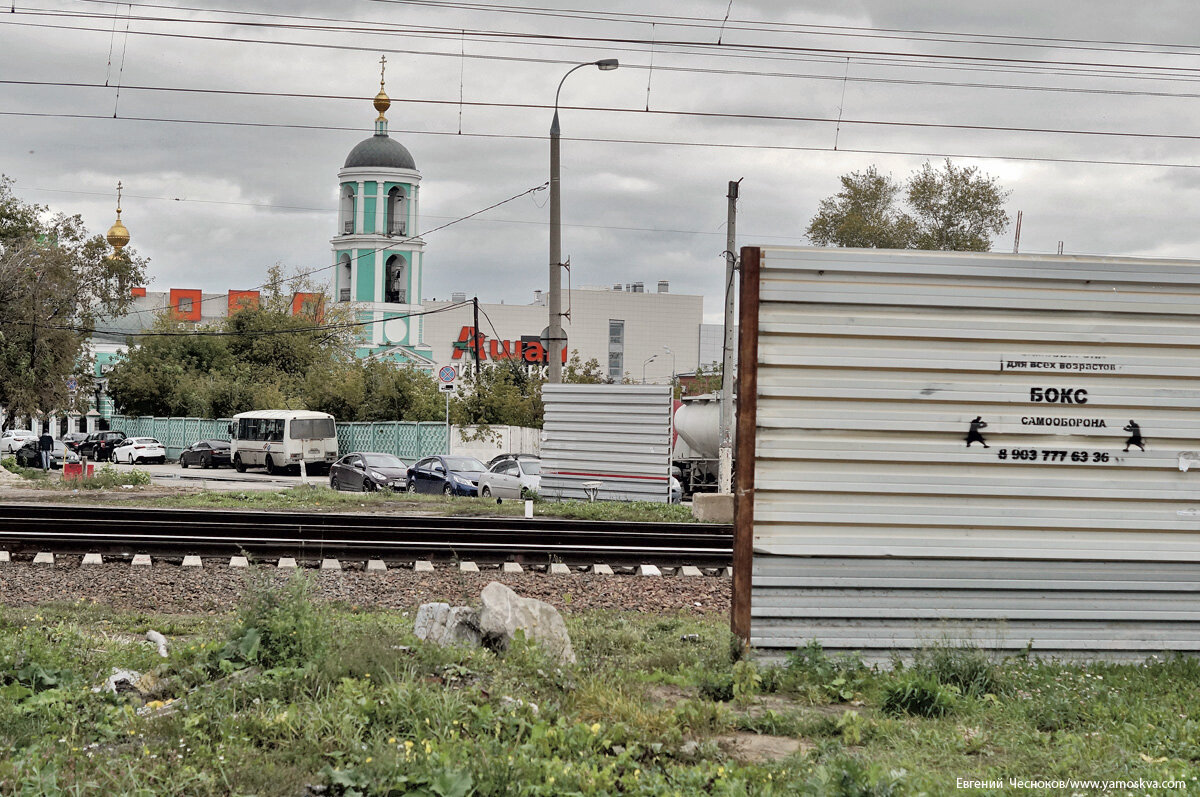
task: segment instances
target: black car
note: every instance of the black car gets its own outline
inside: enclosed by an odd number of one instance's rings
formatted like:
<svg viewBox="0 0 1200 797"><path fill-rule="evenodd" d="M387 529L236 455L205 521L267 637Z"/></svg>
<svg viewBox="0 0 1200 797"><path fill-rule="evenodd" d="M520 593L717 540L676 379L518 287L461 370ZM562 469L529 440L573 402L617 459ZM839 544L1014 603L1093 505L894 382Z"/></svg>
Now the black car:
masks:
<svg viewBox="0 0 1200 797"><path fill-rule="evenodd" d="M111 460L113 449L128 436L122 431L104 431L91 434L87 439L78 444L76 450L79 455L95 461Z"/></svg>
<svg viewBox="0 0 1200 797"><path fill-rule="evenodd" d="M67 449L73 451L77 451L79 445L89 437L88 433L82 432L71 432L63 435L62 440Z"/></svg>
<svg viewBox="0 0 1200 797"><path fill-rule="evenodd" d="M14 453L17 465L23 467L40 469L42 467L41 454L38 440L34 439L26 443ZM79 457L65 446L62 440L54 440L54 447L51 454L51 461L50 465L52 469L61 469L64 460L70 462L79 462Z"/></svg>
<svg viewBox="0 0 1200 797"><path fill-rule="evenodd" d="M402 460L390 454L370 452L354 452L344 456L330 467L330 487L335 490L368 492L384 489L400 490L405 488L408 467Z"/></svg>
<svg viewBox="0 0 1200 797"><path fill-rule="evenodd" d="M195 465L203 468L224 467L231 467L231 445L229 441L213 439L201 440L182 450L179 457L180 468L185 468Z"/></svg>
<svg viewBox="0 0 1200 797"><path fill-rule="evenodd" d="M407 492L440 493L447 496L460 495L475 497L478 491L478 481L481 473L487 470L483 463L473 457L440 455L423 459L408 469Z"/></svg>

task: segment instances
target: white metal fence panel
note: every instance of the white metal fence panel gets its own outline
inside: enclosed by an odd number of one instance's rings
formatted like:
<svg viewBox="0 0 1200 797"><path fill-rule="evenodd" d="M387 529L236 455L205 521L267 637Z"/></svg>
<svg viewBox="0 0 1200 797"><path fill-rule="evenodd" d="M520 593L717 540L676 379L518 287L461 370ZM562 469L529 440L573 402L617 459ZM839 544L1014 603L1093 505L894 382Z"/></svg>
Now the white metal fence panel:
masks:
<svg viewBox="0 0 1200 797"><path fill-rule="evenodd" d="M1200 296L1200 262L894 251L761 249L758 280L751 643L762 648L791 648L813 637L830 646L882 651L972 633L979 643L1068 653L1142 656L1166 649L1200 651Z"/></svg>
<svg viewBox="0 0 1200 797"><path fill-rule="evenodd" d="M669 498L672 428L672 389L664 385L627 385L549 384L542 387L545 416L541 446L541 496L552 499L588 499L588 485L593 485L599 500L668 502Z"/></svg>

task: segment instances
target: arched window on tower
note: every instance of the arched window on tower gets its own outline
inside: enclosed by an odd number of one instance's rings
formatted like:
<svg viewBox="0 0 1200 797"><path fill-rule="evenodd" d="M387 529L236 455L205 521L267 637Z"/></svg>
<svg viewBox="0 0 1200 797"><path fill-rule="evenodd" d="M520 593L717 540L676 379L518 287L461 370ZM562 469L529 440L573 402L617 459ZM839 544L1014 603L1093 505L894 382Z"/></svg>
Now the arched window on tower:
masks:
<svg viewBox="0 0 1200 797"><path fill-rule="evenodd" d="M386 210L386 224L385 228L386 234L390 236L399 235L406 235L407 207L405 191L399 187L394 187L388 191Z"/></svg>
<svg viewBox="0 0 1200 797"><path fill-rule="evenodd" d="M352 270L350 256L347 254L342 254L339 260L338 273L338 294L340 302L350 302L352 293Z"/></svg>
<svg viewBox="0 0 1200 797"><path fill-rule="evenodd" d="M342 190L340 201L340 234L348 235L353 233L355 228L356 206L356 200L354 187L350 185L345 185Z"/></svg>
<svg viewBox="0 0 1200 797"><path fill-rule="evenodd" d="M386 278L385 293L386 301L392 303L407 303L407 286L408 276L407 261L403 256L393 255L386 261Z"/></svg>

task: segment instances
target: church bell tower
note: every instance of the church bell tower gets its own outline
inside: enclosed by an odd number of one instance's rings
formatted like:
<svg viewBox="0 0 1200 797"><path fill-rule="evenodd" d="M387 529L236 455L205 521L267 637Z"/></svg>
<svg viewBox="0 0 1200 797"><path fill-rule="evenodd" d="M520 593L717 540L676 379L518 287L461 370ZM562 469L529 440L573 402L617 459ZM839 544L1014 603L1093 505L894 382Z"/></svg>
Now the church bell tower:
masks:
<svg viewBox="0 0 1200 797"><path fill-rule="evenodd" d="M420 316L409 316L420 311L424 244L418 233L420 173L408 148L389 136L385 113L392 104L384 89L385 56L381 56L381 87L372 104L378 112L374 135L360 142L351 150L338 174L339 210L335 235L331 241L335 264L333 301L353 303L358 321L375 321L362 326L359 356L383 358L432 368L432 348L423 344Z"/></svg>

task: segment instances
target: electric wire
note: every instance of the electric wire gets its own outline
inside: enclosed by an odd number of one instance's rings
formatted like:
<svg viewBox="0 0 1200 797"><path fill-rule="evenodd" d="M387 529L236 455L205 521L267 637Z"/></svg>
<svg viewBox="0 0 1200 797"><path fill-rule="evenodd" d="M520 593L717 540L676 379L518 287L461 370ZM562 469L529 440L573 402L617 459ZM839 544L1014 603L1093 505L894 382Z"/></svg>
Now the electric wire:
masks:
<svg viewBox="0 0 1200 797"><path fill-rule="evenodd" d="M1200 140L1200 134L1152 133L1148 132L1016 126L1012 125L986 125L892 120L854 119L835 117L681 110L592 106L563 106L558 109L613 114L628 114L728 120L742 120L892 127L909 127L923 129L965 130L985 132L1004 132L1176 140ZM125 86L125 90L139 90L153 92L174 92L242 96L351 100L362 101L363 97L242 90L211 89L159 86ZM392 101L398 103L513 109L550 110L553 106L535 103L447 100L393 97ZM0 79L0 84L99 89L105 88L97 83ZM366 129L362 128L335 128L340 129Z"/></svg>
<svg viewBox="0 0 1200 797"><path fill-rule="evenodd" d="M940 151L896 150L838 147L841 153L1014 161L1020 162L1056 163L1143 167L1181 168L1188 169L1200 168L1200 164L1171 162L1013 155L990 153L986 154ZM833 152L832 147L771 144L685 141L677 140L588 137L563 136L561 140L588 143L796 152ZM310 125L276 122L254 122L205 119L185 119L158 117L139 117L125 116L118 121L208 125L238 127L335 131L362 130L362 128L330 125ZM411 135L450 136L468 138L545 141L547 136L492 133L459 133L453 130L401 130L396 132ZM0 111L0 116L47 118L99 119L113 121L107 116L94 114Z"/></svg>
<svg viewBox="0 0 1200 797"><path fill-rule="evenodd" d="M446 223L406 238L394 240L383 246L369 250L370 255L393 249L406 243L421 240L424 236L445 229L520 198L548 188L548 182L529 189L466 215L458 217ZM341 263L335 263L290 275L282 278L281 282L290 283L321 272L336 268ZM161 312L173 309L172 305L161 306L130 311L122 314L121 318ZM226 301L228 297L224 293L204 299L197 304L210 301ZM250 291L262 289L270 286L274 283L270 281L245 290ZM356 252L364 251L356 247Z"/></svg>

